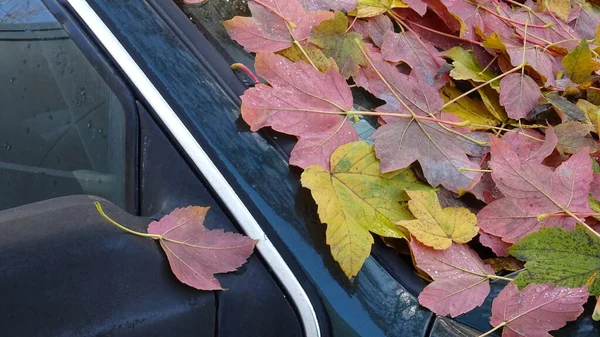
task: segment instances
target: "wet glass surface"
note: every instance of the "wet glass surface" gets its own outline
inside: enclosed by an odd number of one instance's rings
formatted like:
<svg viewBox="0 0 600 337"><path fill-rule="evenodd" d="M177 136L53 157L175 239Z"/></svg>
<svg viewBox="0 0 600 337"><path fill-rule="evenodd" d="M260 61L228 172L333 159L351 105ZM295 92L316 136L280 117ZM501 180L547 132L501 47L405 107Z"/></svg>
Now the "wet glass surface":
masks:
<svg viewBox="0 0 600 337"><path fill-rule="evenodd" d="M104 197L123 207L124 201L124 110L115 95L69 37L65 30L39 0L0 0L0 190L0 210L55 197L74 194L89 194Z"/></svg>

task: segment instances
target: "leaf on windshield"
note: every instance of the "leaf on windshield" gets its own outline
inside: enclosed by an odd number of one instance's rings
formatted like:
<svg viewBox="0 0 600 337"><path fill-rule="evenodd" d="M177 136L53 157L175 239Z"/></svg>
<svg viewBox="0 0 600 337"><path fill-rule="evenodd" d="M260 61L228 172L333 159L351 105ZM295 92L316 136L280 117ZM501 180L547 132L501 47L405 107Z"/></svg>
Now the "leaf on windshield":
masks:
<svg viewBox="0 0 600 337"><path fill-rule="evenodd" d="M411 212L416 218L415 220L403 220L396 223L400 226L405 228L422 243L430 247L437 249L446 249L450 247L452 242L463 243L467 243L477 234L479 229L476 225L477 217L466 208L454 207L441 208L435 191L406 191L410 199L408 202L408 207Z"/></svg>
<svg viewBox="0 0 600 337"><path fill-rule="evenodd" d="M356 132L341 113L352 108L353 100L351 92L341 75L331 68L325 73L319 72L310 65L303 62L293 63L282 57L271 53L257 53L255 68L258 74L268 81L270 85L260 84L246 91L242 98L242 116L254 132L267 125L277 131L297 136L301 139L292 154L294 164L303 167L314 164L329 168L329 156L339 146L359 139Z"/></svg>
<svg viewBox="0 0 600 337"><path fill-rule="evenodd" d="M310 189L313 197L317 202L319 216L322 222L327 224L326 239L332 254L348 278L355 277L370 253L373 240L371 232L385 237L404 238L404 233L394 224L399 221L413 218L406 205L408 198L404 190L426 190L430 188L419 182L412 170L408 169L384 174L380 172L380 166L372 146L364 142L353 142L340 147L331 156L331 172L319 166L308 166L302 174L301 181L303 186Z"/></svg>
<svg viewBox="0 0 600 337"><path fill-rule="evenodd" d="M549 167L530 161L524 161L502 140L491 136L491 150L492 158L489 165L492 170L492 177L505 198L497 200L484 207L478 214L478 224L483 231L502 238L506 243L513 243L545 226L572 228L575 222L574 218L567 216L559 216L565 212L584 213L590 213L589 204L590 185L593 177L591 160L587 150L575 154L568 160L564 162L554 171Z"/></svg>
<svg viewBox="0 0 600 337"><path fill-rule="evenodd" d="M420 41L419 37L414 34L409 32L395 33L392 31L386 31L383 37L383 43L381 47L382 54L385 60L393 62L398 62L402 61L408 65L413 69L424 72L427 77L434 79L441 68L446 62L441 57L441 55L434 46L426 42Z"/></svg>
<svg viewBox="0 0 600 337"><path fill-rule="evenodd" d="M573 232L568 231L561 228L542 228L540 232L532 234L514 244L509 250L510 254L525 262L526 270L518 275L515 280L516 284L520 287L524 287L530 284L547 283L574 288L584 286L596 274L600 273L600 238L578 224ZM600 295L600 280L596 277L588 289L591 295Z"/></svg>
<svg viewBox="0 0 600 337"><path fill-rule="evenodd" d="M313 12L323 10L328 10L343 11L347 12L352 10L357 7L357 0L299 0L307 12Z"/></svg>
<svg viewBox="0 0 600 337"><path fill-rule="evenodd" d="M410 243L411 250L417 266L435 281L425 287L419 296L419 303L438 315L455 317L471 310L483 303L490 291L489 279L488 275L495 275L493 269L482 261L476 253L466 245L453 243L447 250L436 250L426 246L413 239Z"/></svg>
<svg viewBox="0 0 600 337"><path fill-rule="evenodd" d="M549 336L548 331L556 330L566 325L567 321L575 321L584 310L583 305L587 302L588 294L586 288L574 288L556 287L546 284L539 284L531 285L519 292L515 284L511 282L501 291L492 303L492 314L490 318L490 324L496 327L500 325L503 329L502 337L541 336Z"/></svg>
<svg viewBox="0 0 600 337"><path fill-rule="evenodd" d="M309 41L323 48L323 53L327 56L333 58L336 62L341 75L347 78L356 75L361 65L365 66L367 63L357 44L362 44L360 35L355 32L346 32L348 27L348 17L344 14L340 12L336 12L334 18L324 21L314 28L310 36Z"/></svg>
<svg viewBox="0 0 600 337"><path fill-rule="evenodd" d="M264 51L275 52L288 48L297 43L306 39L314 27L322 21L333 17L333 13L324 11L311 13L306 13L301 4L296 0L256 0L247 2L253 17L245 17L237 16L223 23L231 37L243 46L246 50L254 52Z"/></svg>

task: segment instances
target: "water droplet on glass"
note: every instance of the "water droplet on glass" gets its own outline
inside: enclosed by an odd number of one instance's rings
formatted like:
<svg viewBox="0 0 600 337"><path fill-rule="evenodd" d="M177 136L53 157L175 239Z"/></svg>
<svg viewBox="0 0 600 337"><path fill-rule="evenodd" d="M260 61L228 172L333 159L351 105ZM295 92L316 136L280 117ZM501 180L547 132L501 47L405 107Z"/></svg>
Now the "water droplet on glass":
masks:
<svg viewBox="0 0 600 337"><path fill-rule="evenodd" d="M26 130L26 134L29 134L31 130L30 131L30 127L27 127Z"/></svg>
<svg viewBox="0 0 600 337"><path fill-rule="evenodd" d="M81 88L80 93L81 96L85 96L86 94L87 93L85 88Z"/></svg>
<svg viewBox="0 0 600 337"><path fill-rule="evenodd" d="M87 126L88 129L91 129L92 125L91 121L88 121Z"/></svg>
<svg viewBox="0 0 600 337"><path fill-rule="evenodd" d="M98 131L101 135L103 133L103 129L100 128Z"/></svg>
<svg viewBox="0 0 600 337"><path fill-rule="evenodd" d="M14 83L16 80L16 78L15 77L11 77L10 79L10 83Z"/></svg>
<svg viewBox="0 0 600 337"><path fill-rule="evenodd" d="M53 120L53 115L51 114L49 114L48 117L50 120Z"/></svg>
<svg viewBox="0 0 600 337"><path fill-rule="evenodd" d="M5 142L4 147L6 150L10 150L12 147L12 145L8 143L6 143Z"/></svg>

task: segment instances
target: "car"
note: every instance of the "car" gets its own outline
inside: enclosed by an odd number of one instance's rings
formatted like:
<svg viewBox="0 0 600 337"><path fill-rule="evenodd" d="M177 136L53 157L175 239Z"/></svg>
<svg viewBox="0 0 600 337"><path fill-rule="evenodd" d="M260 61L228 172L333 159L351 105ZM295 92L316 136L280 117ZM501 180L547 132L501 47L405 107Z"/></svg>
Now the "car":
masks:
<svg viewBox="0 0 600 337"><path fill-rule="evenodd" d="M487 316L493 298L506 283L493 281L491 294L482 307L455 319L437 317L418 304L417 296L426 284L405 260L379 240L358 276L350 282L331 258L313 199L299 184L299 171L286 163L295 140L270 131L252 133L239 116L240 96L254 82L243 73L232 72L230 65L238 61L251 66L253 58L228 38L220 22L248 10L243 0L208 1L196 6L165 0L0 0L0 95L3 109L0 118L0 257L0 336L318 336L353 337L404 336L411 337L476 336L490 328ZM217 276L227 291L198 291L177 282L167 266L167 260L153 240L131 236L107 224L97 213L93 202L100 202L111 218L140 231L175 208L191 205L211 206L207 226L245 234L259 241L255 254L236 272ZM586 317L561 329L559 336L600 336L600 327ZM373 130L366 119L356 123L364 140Z"/></svg>

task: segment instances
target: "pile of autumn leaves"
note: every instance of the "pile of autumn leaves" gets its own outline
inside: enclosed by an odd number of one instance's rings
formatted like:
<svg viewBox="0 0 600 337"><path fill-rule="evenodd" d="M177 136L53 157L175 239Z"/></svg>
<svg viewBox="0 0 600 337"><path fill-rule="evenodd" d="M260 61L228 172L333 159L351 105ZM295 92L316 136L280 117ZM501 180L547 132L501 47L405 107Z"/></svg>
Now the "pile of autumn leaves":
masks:
<svg viewBox="0 0 600 337"><path fill-rule="evenodd" d="M580 316L589 295L600 296L600 235L594 230L600 214L600 169L594 155L600 148L596 139L600 128L600 89L595 87L598 77L597 30L600 19L593 5L584 1L552 0L520 3L510 0L471 1L464 0L252 0L248 4L253 17L237 17L224 23L231 36L247 50L256 53L255 70L267 84L259 83L242 96L242 115L253 131L266 127L299 137L289 162L304 169L301 184L311 190L322 222L327 224L326 240L334 258L349 278L356 276L370 252L374 235L408 240L416 266L433 280L419 296L420 303L440 315L458 316L482 304L490 290L489 281L502 278L466 244L475 238L501 258L511 255L526 263L525 268L494 300L490 322L496 329L503 327L503 336L538 336ZM459 196L470 192L485 205L476 215L465 208L442 208L435 191L443 187ZM372 137L375 146L360 140L351 122L356 115L375 116L380 125ZM352 87L360 87L383 102L375 110L368 110L354 105ZM412 168L417 161L421 166L418 175Z"/></svg>

